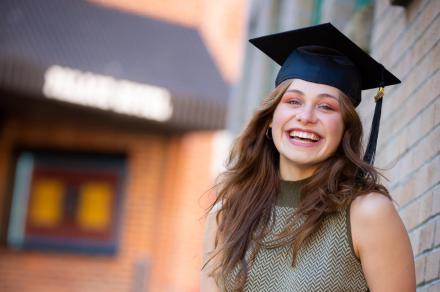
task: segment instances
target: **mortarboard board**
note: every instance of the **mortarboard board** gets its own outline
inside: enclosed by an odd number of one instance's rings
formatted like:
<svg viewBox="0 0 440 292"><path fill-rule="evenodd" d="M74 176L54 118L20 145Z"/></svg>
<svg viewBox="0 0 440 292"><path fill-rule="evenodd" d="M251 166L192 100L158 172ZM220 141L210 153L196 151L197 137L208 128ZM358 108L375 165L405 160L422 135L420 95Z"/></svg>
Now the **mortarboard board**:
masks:
<svg viewBox="0 0 440 292"><path fill-rule="evenodd" d="M248 40L255 46L281 66L275 82L276 85L287 79L297 78L312 82L329 85L337 88L349 96L355 107L361 102L361 90L380 87L379 91L375 98L376 104L368 145L363 159L373 165L379 128L383 91L383 87L400 83L400 80L365 52L330 23L317 25L255 38Z"/></svg>

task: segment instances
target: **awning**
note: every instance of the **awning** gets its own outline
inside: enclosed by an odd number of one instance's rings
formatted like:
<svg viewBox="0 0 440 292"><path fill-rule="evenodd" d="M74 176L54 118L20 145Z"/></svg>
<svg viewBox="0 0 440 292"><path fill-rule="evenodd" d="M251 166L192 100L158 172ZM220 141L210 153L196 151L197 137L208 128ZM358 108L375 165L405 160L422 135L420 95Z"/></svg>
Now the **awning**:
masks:
<svg viewBox="0 0 440 292"><path fill-rule="evenodd" d="M0 2L0 89L15 92L39 99L53 100L128 116L154 123L160 123L173 128L198 129L213 129L223 127L228 94L228 87L216 67L197 31L193 29L102 7L80 1L62 0L25 0L21 1L8 0Z"/></svg>

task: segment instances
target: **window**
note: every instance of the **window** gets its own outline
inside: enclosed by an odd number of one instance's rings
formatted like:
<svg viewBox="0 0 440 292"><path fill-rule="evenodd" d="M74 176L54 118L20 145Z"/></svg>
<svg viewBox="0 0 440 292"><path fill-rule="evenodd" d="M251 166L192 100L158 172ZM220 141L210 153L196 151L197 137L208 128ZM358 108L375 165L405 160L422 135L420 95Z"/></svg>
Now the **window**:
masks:
<svg viewBox="0 0 440 292"><path fill-rule="evenodd" d="M125 169L125 158L120 155L104 155L73 153L66 153L50 151L20 151L17 156L7 241L9 246L18 249L36 249L81 251L96 253L114 253L117 248L117 238Z"/></svg>

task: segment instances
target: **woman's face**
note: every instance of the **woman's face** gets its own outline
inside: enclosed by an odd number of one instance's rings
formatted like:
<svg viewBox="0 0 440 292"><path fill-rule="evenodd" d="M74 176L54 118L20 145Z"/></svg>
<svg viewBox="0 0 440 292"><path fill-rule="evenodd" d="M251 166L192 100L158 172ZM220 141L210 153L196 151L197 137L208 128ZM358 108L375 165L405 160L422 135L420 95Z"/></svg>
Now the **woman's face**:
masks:
<svg viewBox="0 0 440 292"><path fill-rule="evenodd" d="M282 97L274 112L271 124L273 141L280 154L280 168L282 179L295 180L311 176L321 162L322 162L332 155L337 149L340 143L344 130L344 126L339 104L340 90L331 86L306 81L298 79L294 79L290 86Z"/></svg>

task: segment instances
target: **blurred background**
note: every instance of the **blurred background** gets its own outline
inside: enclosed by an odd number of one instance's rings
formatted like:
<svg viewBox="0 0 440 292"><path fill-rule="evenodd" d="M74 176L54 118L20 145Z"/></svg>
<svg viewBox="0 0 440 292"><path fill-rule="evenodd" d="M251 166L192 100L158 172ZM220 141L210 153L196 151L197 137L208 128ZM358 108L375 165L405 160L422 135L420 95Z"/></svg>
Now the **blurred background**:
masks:
<svg viewBox="0 0 440 292"><path fill-rule="evenodd" d="M440 48L440 0L155 0L2 0L0 4L0 291L199 291L199 276L205 211L215 196L211 188L224 163L231 141L240 131L262 98L273 89L277 65L246 42L248 38L314 24L331 22L402 80L402 84L386 88L376 162L388 178L384 183L389 189L411 238L416 264L418 291L440 291ZM368 133L374 107L373 90L364 92L364 98L358 110Z"/></svg>

